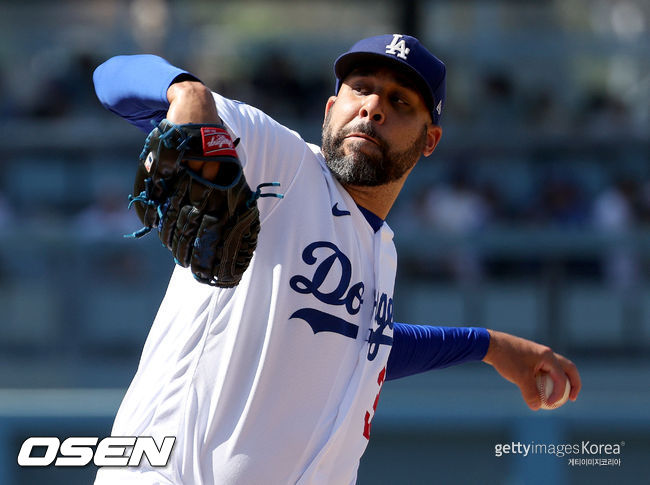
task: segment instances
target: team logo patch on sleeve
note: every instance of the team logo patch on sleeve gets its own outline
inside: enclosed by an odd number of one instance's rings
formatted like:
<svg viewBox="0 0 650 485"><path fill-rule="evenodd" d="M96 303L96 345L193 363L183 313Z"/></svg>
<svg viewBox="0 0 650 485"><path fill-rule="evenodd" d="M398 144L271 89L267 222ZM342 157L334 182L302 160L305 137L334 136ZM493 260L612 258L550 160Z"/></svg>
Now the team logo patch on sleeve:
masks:
<svg viewBox="0 0 650 485"><path fill-rule="evenodd" d="M201 127L203 150L205 156L220 156L218 155L237 157L234 144L229 134L225 129L212 127Z"/></svg>

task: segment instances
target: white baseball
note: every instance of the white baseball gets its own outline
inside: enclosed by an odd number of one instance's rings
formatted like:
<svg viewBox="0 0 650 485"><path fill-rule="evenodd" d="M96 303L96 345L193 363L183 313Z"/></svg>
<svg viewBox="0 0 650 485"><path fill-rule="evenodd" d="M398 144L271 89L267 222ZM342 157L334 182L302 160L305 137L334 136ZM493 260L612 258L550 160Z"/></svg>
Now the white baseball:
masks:
<svg viewBox="0 0 650 485"><path fill-rule="evenodd" d="M568 399L571 390L571 386L568 378L565 378L565 388L563 396L554 403L549 405L548 399L552 393L554 385L553 381L548 373L539 373L536 377L536 382L541 401L541 409L551 410L559 407L566 403Z"/></svg>

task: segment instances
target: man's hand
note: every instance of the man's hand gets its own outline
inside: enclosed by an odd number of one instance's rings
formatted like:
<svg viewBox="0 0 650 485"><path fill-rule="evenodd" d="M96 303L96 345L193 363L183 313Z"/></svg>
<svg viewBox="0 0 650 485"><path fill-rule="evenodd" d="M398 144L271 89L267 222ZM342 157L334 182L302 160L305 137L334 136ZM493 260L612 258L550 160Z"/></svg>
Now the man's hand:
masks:
<svg viewBox="0 0 650 485"><path fill-rule="evenodd" d="M170 104L166 118L175 124L198 123L223 124L218 114L212 93L202 82L188 80L175 83L170 86L167 91L167 97ZM206 163L198 161L188 161L189 168L208 180L215 180L219 167L219 163Z"/></svg>
<svg viewBox="0 0 650 485"><path fill-rule="evenodd" d="M570 360L554 352L548 347L531 341L498 331L489 330L490 336L490 344L483 361L493 366L502 377L518 386L527 405L534 410L538 410L541 405L540 397L536 386L535 375L540 372L547 372L552 379L554 384L553 392L547 401L551 404L561 398L565 387L565 375L569 380L571 385L570 400L575 401L581 389L581 380L577 368Z"/></svg>

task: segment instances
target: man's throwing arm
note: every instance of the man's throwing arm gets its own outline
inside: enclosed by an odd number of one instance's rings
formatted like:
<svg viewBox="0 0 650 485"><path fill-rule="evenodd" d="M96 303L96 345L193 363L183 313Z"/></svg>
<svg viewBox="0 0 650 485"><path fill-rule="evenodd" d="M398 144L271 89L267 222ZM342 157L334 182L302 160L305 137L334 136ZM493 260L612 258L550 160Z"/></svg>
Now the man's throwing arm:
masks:
<svg viewBox="0 0 650 485"><path fill-rule="evenodd" d="M167 116L170 105L168 98L168 90L172 84L185 80L200 81L196 77L184 70L170 64L163 58L153 55L114 56L96 68L93 75L93 80L97 96L104 107L147 133L152 129L152 121L157 123Z"/></svg>

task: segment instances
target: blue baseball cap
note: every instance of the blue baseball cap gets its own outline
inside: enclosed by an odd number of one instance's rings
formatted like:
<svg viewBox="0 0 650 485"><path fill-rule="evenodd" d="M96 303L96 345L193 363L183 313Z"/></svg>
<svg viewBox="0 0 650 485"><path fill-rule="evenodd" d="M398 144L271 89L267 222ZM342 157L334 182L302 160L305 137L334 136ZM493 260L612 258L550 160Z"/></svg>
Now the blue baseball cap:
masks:
<svg viewBox="0 0 650 485"><path fill-rule="evenodd" d="M348 51L337 58L334 64L334 71L336 78L336 89L335 94L339 92L343 80L353 69L369 62L379 62L393 66L407 73L421 93L431 114L434 125L439 123L445 96L445 85L446 69L444 64L427 50L415 37L399 34L386 34L363 39L354 44Z"/></svg>

